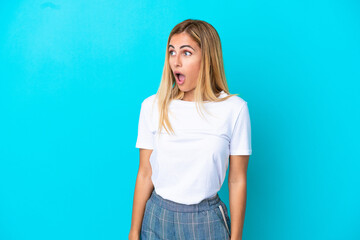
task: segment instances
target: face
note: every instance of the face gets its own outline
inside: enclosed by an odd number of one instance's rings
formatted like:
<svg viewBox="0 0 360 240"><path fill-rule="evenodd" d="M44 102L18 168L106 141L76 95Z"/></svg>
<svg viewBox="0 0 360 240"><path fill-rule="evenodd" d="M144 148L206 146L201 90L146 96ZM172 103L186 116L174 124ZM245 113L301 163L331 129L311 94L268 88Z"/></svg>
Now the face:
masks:
<svg viewBox="0 0 360 240"><path fill-rule="evenodd" d="M169 63L171 68L177 84L180 90L184 92L184 99L191 99L193 96L194 90L196 86L196 81L200 70L201 60L201 48L197 44L188 34L183 32L183 33L176 34L171 37L169 45ZM180 73L181 75L175 74Z"/></svg>

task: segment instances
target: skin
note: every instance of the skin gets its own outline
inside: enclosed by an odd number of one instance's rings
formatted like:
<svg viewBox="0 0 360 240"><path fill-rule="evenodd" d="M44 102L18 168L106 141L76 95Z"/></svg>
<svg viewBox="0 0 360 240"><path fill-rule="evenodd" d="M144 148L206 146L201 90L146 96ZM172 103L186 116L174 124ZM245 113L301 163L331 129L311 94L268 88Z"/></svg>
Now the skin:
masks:
<svg viewBox="0 0 360 240"><path fill-rule="evenodd" d="M193 41L187 33L174 34L170 41L169 48L170 54L169 61L172 71L179 71L186 76L185 83L179 86L180 90L184 92L184 101L194 101L194 90L196 86L196 80L200 71L201 55L201 50L195 41ZM245 216L246 198L246 191L247 168L249 160L249 155L230 155L229 160L229 174L228 179L230 208L231 228L231 240L241 240ZM135 187L133 203L131 227L129 235L129 240L140 240L140 232L146 204L154 188L153 184L151 180L152 171L150 163L150 157L153 150L145 149L139 149L140 162Z"/></svg>
<svg viewBox="0 0 360 240"><path fill-rule="evenodd" d="M241 240L242 238L243 228L245 216L246 201L247 191L247 169L250 155L230 155L229 168L228 182L229 192L230 216L231 222L231 240Z"/></svg>
<svg viewBox="0 0 360 240"><path fill-rule="evenodd" d="M140 160L135 187L135 191L133 200L133 204L131 225L130 232L128 236L129 240L140 240L140 234L142 222L145 210L145 206L148 199L149 199L154 187L151 179L152 171L150 163L150 157L153 150L147 149L139 149Z"/></svg>
<svg viewBox="0 0 360 240"><path fill-rule="evenodd" d="M198 45L187 33L183 32L178 34L173 35L170 41L168 50L170 55L169 58L169 63L172 71L175 77L174 71L179 71L185 75L185 81L183 85L178 85L180 90L184 92L184 96L182 100L187 101L194 101L194 90L196 86L196 81L200 70L201 60L201 49Z"/></svg>

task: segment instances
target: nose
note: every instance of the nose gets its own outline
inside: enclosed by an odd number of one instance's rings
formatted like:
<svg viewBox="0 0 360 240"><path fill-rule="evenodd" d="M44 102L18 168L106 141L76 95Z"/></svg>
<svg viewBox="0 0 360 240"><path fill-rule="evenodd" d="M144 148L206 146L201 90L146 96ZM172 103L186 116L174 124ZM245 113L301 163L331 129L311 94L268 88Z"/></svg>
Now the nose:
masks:
<svg viewBox="0 0 360 240"><path fill-rule="evenodd" d="M181 62L180 55L176 55L174 60L174 64L177 68L177 66L181 66Z"/></svg>

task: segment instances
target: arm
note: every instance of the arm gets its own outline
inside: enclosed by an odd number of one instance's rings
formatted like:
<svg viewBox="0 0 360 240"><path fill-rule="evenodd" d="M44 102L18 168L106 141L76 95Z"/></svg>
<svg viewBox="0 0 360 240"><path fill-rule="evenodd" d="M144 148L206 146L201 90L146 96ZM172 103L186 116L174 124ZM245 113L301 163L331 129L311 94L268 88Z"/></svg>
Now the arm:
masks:
<svg viewBox="0 0 360 240"><path fill-rule="evenodd" d="M246 188L247 168L249 159L249 155L230 155L229 172L228 180L229 192L230 209L231 221L231 240L242 240L242 235L245 216L246 202Z"/></svg>
<svg viewBox="0 0 360 240"><path fill-rule="evenodd" d="M144 214L145 208L146 203L150 196L152 192L154 187L151 178L152 171L149 159L153 150L147 149L140 149L140 162L135 187L135 191L133 201L132 217L130 233L129 234L129 239L139 239L142 222Z"/></svg>

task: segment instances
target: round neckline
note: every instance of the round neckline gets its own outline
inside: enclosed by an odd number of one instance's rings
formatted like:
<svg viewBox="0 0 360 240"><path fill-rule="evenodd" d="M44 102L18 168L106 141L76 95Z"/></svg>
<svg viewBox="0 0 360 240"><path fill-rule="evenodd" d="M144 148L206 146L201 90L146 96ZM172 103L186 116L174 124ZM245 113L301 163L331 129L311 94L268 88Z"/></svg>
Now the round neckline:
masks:
<svg viewBox="0 0 360 240"><path fill-rule="evenodd" d="M189 101L178 99L173 99L171 100L177 102L181 103L190 104L195 104L195 101ZM222 98L223 95L226 94L223 90L220 92L220 94L218 98ZM212 103L215 101L203 101L203 103Z"/></svg>

